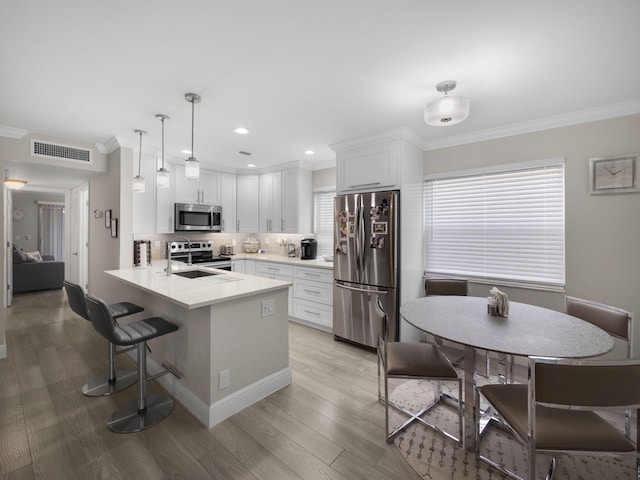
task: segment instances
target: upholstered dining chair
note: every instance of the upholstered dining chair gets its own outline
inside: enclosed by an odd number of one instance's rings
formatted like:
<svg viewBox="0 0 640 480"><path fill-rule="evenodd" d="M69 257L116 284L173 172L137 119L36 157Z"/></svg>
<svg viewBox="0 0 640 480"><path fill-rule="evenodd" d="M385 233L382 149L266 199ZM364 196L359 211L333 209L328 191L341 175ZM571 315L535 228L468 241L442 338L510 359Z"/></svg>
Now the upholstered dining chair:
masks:
<svg viewBox="0 0 640 480"><path fill-rule="evenodd" d="M529 378L527 384L489 384L476 388L476 453L479 459L514 479L536 479L536 454L540 452L553 455L546 480L553 478L559 455L603 455L635 458L636 478L640 478L640 452L638 448L638 433L633 441L596 411L622 411L632 409L639 413L640 403L640 360L593 361L529 357ZM494 410L503 426L507 426L528 451L528 477L522 477L481 452L481 439L479 435L479 398L481 394Z"/></svg>
<svg viewBox="0 0 640 480"><path fill-rule="evenodd" d="M437 278L427 278L425 281L425 296L447 295L468 296L468 281L461 279ZM486 377L488 377L490 373L490 360L489 353L485 351L485 372L477 372ZM457 356L453 361L454 365L461 365L464 359L464 356ZM442 340L436 337L435 342L442 346Z"/></svg>
<svg viewBox="0 0 640 480"><path fill-rule="evenodd" d="M456 402L456 407L458 418L458 429L457 436L422 418L424 414L439 404L448 405L441 402L440 385L442 381L456 382L458 386L458 398L462 398L462 380L451 363L436 344L416 342L390 342L388 337L389 332L388 317L378 296L376 303L376 310L381 319L376 323L378 363L378 399L385 404L385 433L387 442L391 442L393 437L414 421L420 422L424 425L461 444L463 431L462 402ZM413 412L389 398L389 379L401 379L408 380L413 379L434 381L438 384L434 389L434 396L425 407L417 412ZM406 421L389 433L389 421L390 407L409 417Z"/></svg>
<svg viewBox="0 0 640 480"><path fill-rule="evenodd" d="M599 327L604 330L612 336L625 342L625 352L622 358L631 359L631 328L633 317L631 312L615 307L579 298L567 296L565 300L565 312L570 315L580 318ZM625 420L625 431L628 437L631 435L631 421L630 412L627 412Z"/></svg>

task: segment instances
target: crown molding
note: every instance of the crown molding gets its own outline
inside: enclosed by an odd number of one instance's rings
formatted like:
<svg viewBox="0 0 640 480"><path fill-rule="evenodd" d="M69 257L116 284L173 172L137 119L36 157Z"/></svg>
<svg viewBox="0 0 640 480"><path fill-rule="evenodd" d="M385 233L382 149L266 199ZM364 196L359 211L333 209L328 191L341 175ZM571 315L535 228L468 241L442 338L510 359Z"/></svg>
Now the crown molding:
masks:
<svg viewBox="0 0 640 480"><path fill-rule="evenodd" d="M311 170L313 171L336 167L336 160L334 159L332 160L328 160L326 161L313 163L312 166Z"/></svg>
<svg viewBox="0 0 640 480"><path fill-rule="evenodd" d="M29 132L29 131L8 126L0 125L0 136L10 138L16 139L20 139L26 136Z"/></svg>
<svg viewBox="0 0 640 480"><path fill-rule="evenodd" d="M330 148L336 153L384 142L396 140L404 140L412 144L423 151L425 146L425 141L407 127L402 127L368 136L358 138L329 145Z"/></svg>
<svg viewBox="0 0 640 480"><path fill-rule="evenodd" d="M472 143L545 130L619 117L631 115L640 113L640 99L632 101L593 108L565 114L557 115L500 127L482 130L466 134L430 141L425 144L423 150L427 151Z"/></svg>

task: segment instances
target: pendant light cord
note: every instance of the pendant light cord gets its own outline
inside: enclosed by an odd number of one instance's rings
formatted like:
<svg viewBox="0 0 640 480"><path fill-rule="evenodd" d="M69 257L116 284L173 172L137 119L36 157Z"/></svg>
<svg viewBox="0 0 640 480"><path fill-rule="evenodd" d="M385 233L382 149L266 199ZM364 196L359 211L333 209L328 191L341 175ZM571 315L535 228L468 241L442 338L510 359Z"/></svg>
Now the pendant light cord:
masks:
<svg viewBox="0 0 640 480"><path fill-rule="evenodd" d="M191 101L192 105L192 126L191 145L191 158L195 158L193 145L194 145L194 99L193 97Z"/></svg>
<svg viewBox="0 0 640 480"><path fill-rule="evenodd" d="M138 177L140 177L141 171L141 159L142 141L142 137L143 133L140 129L139 134L140 138L139 157L139 164L138 173Z"/></svg>
<svg viewBox="0 0 640 480"><path fill-rule="evenodd" d="M163 116L161 117L162 127L162 147L161 151L162 157L162 169L164 170L165 167L164 162L164 123L165 117Z"/></svg>

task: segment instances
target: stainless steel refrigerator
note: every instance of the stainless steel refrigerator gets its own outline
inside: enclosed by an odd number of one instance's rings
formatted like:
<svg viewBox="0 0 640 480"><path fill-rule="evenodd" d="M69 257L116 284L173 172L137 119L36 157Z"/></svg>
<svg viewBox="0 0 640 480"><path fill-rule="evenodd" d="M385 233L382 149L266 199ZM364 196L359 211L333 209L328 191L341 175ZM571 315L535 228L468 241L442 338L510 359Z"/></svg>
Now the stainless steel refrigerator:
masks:
<svg viewBox="0 0 640 480"><path fill-rule="evenodd" d="M335 340L344 340L368 347L376 348L376 336L375 323L379 318L375 310L376 297L379 297L388 316L390 325L389 339L398 340L399 332L399 244L399 191L381 191L337 196L334 201L334 265L333 308L333 331Z"/></svg>

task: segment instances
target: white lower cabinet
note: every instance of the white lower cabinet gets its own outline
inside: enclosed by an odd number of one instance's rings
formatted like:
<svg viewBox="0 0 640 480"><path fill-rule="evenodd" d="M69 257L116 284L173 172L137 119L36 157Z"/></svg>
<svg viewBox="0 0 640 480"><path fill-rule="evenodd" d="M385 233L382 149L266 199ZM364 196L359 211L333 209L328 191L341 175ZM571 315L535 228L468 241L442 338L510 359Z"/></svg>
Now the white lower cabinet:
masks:
<svg viewBox="0 0 640 480"><path fill-rule="evenodd" d="M255 275L289 282L292 282L293 276L293 269L291 265L260 261L256 261ZM293 310L292 295L292 288L289 286L288 293L288 314L291 315ZM248 270L246 273L250 273Z"/></svg>
<svg viewBox="0 0 640 480"><path fill-rule="evenodd" d="M327 331L332 332L333 323L332 316L333 271L326 269L294 266L293 291L293 311L292 315L294 319L311 326Z"/></svg>
<svg viewBox="0 0 640 480"><path fill-rule="evenodd" d="M246 273L246 260L242 259L238 260L232 260L232 271L242 273Z"/></svg>

